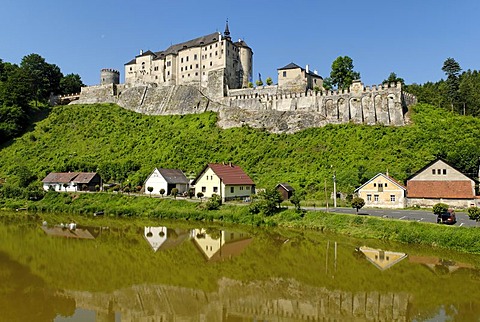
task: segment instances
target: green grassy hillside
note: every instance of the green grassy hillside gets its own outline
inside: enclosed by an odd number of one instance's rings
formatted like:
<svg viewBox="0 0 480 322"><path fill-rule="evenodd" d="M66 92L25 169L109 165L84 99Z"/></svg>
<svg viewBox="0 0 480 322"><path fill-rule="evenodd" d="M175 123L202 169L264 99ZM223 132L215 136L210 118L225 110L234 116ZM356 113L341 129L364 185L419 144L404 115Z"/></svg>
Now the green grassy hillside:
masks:
<svg viewBox="0 0 480 322"><path fill-rule="evenodd" d="M114 105L85 105L61 106L53 108L48 117L36 123L33 130L2 147L0 151L0 179L6 179L7 184L19 183L31 174L40 181L49 171L98 171L106 181L120 182L134 186L141 185L154 167L181 168L188 176L195 176L207 162L232 162L241 166L252 177L259 187L272 186L280 182L289 182L296 188L306 192L308 199L324 200L324 184L326 179L328 190L332 190L332 175L335 170L339 190L348 193L375 174L388 171L390 175L402 181L439 155L470 176L476 176L480 154L480 119L472 117L455 115L428 105L420 104L412 108L411 115L412 125L401 127L369 126L352 124L336 125L309 129L293 134L274 134L246 127L223 130L216 127L217 114L213 113L178 116L148 116L129 111Z"/></svg>

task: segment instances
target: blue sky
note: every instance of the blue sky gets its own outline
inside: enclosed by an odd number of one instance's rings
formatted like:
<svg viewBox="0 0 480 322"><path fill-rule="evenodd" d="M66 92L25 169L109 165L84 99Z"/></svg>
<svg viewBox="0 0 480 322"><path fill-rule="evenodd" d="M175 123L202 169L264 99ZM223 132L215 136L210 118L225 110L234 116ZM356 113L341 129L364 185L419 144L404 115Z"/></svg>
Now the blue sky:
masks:
<svg viewBox="0 0 480 322"><path fill-rule="evenodd" d="M435 0L373 1L343 0L338 2L315 0L277 1L186 0L166 1L84 0L80 1L62 0L3 0L1 5L2 17L0 21L0 60L19 64L24 55L37 52L49 62L58 65L64 74L77 73L87 85L99 84L101 68L112 68L120 70L123 81L124 64L138 54L140 49L156 51L165 49L170 45L188 40L217 31L223 31L228 17L232 40L244 39L254 52L254 79L260 72L264 80L270 75L276 82L276 69L291 62L317 70L324 77L329 76L332 61L339 56L350 56L365 85L379 84L392 72L405 79L407 84L441 80L444 76L441 68L446 58L454 57L463 69L480 70L480 0Z"/></svg>

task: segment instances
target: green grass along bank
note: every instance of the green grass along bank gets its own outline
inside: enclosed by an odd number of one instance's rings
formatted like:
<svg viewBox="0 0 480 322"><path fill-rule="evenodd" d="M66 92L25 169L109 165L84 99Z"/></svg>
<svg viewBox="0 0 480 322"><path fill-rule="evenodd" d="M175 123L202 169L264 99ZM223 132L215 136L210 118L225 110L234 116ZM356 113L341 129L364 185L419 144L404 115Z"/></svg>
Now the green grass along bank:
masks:
<svg viewBox="0 0 480 322"><path fill-rule="evenodd" d="M250 214L249 207L233 205L222 205L219 210L207 210L193 202L163 198L152 198L109 193L63 193L49 192L41 201L5 200L0 201L0 208L5 210L19 208L27 209L27 213L36 213L41 217L43 213L61 213L66 219L80 223L91 220L95 211L101 210L105 211L105 217L123 217L185 221L216 222L262 227L276 226L288 228L303 229L341 234L359 238L372 239L430 246L475 254L480 254L480 228L455 227L425 223L394 220L343 214L336 214L320 212L297 212L292 209L283 210L272 216L267 217L260 214L254 215ZM22 216L25 212L14 212L14 216Z"/></svg>
<svg viewBox="0 0 480 322"><path fill-rule="evenodd" d="M307 200L319 205L325 202L325 182L327 187L328 197L333 190L332 174L335 170L338 191L350 194L357 187L378 173L388 171L395 179L402 181L437 157L442 157L465 173L474 176L478 169L480 119L468 116L459 116L426 104L417 104L409 112L412 123L403 127L373 126L354 124L330 125L320 128L311 128L292 134L272 134L265 130L245 127L222 130L216 126L217 114L211 112L191 115L151 116L140 114L109 104L55 106L44 119L35 123L30 131L0 147L0 184L11 186L39 185L42 178L52 171L98 171L105 182L116 182L133 187L141 185L155 167L174 168L182 169L189 177L195 176L208 162L231 162L239 165L252 177L258 188L272 187L281 182L287 182L306 195Z"/></svg>

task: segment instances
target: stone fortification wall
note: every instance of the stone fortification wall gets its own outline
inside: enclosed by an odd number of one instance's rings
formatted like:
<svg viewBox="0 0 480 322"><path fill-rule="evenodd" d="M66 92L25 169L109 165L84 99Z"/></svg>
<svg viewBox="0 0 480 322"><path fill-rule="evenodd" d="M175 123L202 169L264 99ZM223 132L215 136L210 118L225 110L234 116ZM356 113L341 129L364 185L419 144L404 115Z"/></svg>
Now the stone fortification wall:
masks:
<svg viewBox="0 0 480 322"><path fill-rule="evenodd" d="M303 93L275 94L277 95L253 93L255 94L242 94L231 96L225 104L231 107L237 107L248 110L267 111L279 111L283 112L292 111L317 113L328 123L342 123L349 122L362 123L371 125L376 124L393 125L400 126L405 124L404 114L406 113L406 107L414 102L413 96L402 92L401 83L368 87L364 87L362 83L356 81L347 91L323 92L310 91Z"/></svg>
<svg viewBox="0 0 480 322"><path fill-rule="evenodd" d="M292 133L306 128L350 122L372 125L377 124L401 126L406 123L405 115L408 106L416 102L416 98L410 94L402 92L401 83L366 87L361 82L355 82L347 91L323 92L310 91L299 93L282 93L277 86L268 86L251 89L228 90L229 96L218 96L218 88L224 88L223 75L220 73L208 76L217 79L216 86L207 88L186 85L174 86L160 86L153 84L128 87L121 85L109 84L83 88L79 99L74 104L115 103L125 108L141 113L152 115L192 114L213 111L219 112L219 127L226 128L247 125L256 128L262 128L275 133Z"/></svg>

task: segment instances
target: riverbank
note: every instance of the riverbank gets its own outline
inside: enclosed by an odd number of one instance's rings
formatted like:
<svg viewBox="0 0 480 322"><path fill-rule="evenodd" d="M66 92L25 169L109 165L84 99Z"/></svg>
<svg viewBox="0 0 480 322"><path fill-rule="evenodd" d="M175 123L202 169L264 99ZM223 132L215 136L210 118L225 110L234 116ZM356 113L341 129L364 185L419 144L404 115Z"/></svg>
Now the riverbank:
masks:
<svg viewBox="0 0 480 322"><path fill-rule="evenodd" d="M47 213L61 213L73 221L80 222L84 219L93 218L95 212L102 211L104 217L132 217L194 221L219 222L264 227L276 226L290 228L309 229L324 232L330 232L360 238L399 242L407 244L416 244L425 245L475 254L480 254L480 229L432 224L412 221L407 222L398 220L369 217L354 215L326 213L317 211L296 212L292 209L285 209L272 216L267 217L260 214L252 215L249 211L249 207L242 207L234 205L223 205L217 210L208 210L200 203L164 198L151 198L143 196L132 196L123 194L101 193L61 193L49 192L42 200L32 201L2 200L0 207L6 210L24 209L30 213Z"/></svg>

